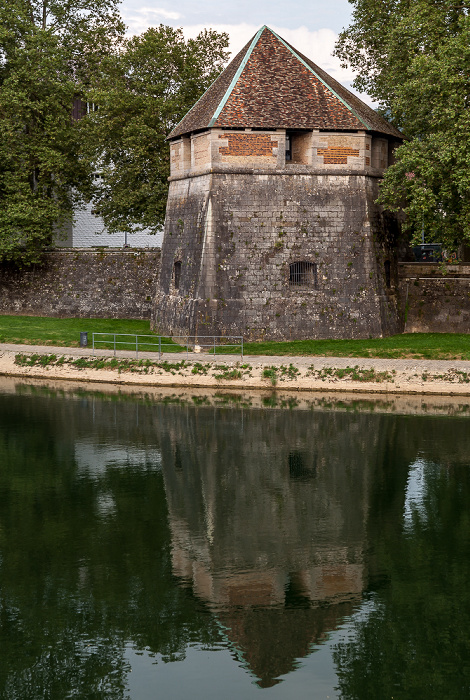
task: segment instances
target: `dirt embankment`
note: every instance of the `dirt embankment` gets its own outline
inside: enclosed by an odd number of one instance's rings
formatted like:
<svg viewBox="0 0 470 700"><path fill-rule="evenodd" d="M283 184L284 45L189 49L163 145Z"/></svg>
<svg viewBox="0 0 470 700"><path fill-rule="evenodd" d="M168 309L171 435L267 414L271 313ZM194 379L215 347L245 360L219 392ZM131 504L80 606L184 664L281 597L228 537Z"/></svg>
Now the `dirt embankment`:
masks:
<svg viewBox="0 0 470 700"><path fill-rule="evenodd" d="M177 355L166 355L160 361L154 356L148 355L135 359L128 353L118 353L117 357L111 357L103 351L93 357L84 349L17 346L2 346L0 350L0 375L15 377L86 382L100 382L109 384L162 387L181 387L250 390L354 392L380 394L422 394L470 396L470 362L458 361L393 360L350 358L300 357L247 357L242 360L234 356Z"/></svg>

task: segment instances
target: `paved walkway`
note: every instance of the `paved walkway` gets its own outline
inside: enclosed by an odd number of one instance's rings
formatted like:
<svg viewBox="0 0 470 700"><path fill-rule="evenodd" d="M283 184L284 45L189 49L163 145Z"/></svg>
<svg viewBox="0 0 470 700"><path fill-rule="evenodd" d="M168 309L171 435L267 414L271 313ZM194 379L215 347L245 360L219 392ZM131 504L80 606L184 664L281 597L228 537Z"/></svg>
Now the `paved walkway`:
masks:
<svg viewBox="0 0 470 700"><path fill-rule="evenodd" d="M307 368L313 365L317 369L328 367L342 368L356 366L365 369L373 368L378 371L389 371L393 370L405 372L415 371L444 372L452 368L470 372L470 361L454 360L385 359L373 358L306 356L275 356L245 355L243 361L257 366L274 365L287 365L292 364L300 368ZM0 353L5 352L65 355L76 357L91 357L93 353L91 348L62 347L4 343L0 343ZM177 362L184 360L192 362L200 362L235 363L241 360L240 355L232 354L228 355L218 354L214 358L213 354L203 353L162 353L162 360ZM123 358L135 359L136 355L135 351L116 350L116 357ZM158 352L138 352L139 359L145 359L158 360ZM98 357L110 357L114 355L112 350L95 349L94 355Z"/></svg>

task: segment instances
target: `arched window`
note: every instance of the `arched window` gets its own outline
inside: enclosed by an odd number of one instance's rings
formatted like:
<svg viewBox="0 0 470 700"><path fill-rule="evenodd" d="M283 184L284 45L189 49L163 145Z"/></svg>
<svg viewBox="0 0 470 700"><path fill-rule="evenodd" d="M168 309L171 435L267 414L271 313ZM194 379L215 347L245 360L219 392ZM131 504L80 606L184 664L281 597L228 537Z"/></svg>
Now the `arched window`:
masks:
<svg viewBox="0 0 470 700"><path fill-rule="evenodd" d="M390 260L386 260L384 261L384 265L385 279L386 287L389 288L391 287L391 264Z"/></svg>
<svg viewBox="0 0 470 700"><path fill-rule="evenodd" d="M181 268L182 264L181 261L178 261L174 262L174 272L173 270L174 285L175 289L179 289L180 283L181 272Z"/></svg>
<svg viewBox="0 0 470 700"><path fill-rule="evenodd" d="M298 262L291 263L289 267L289 285L293 286L315 288L317 287L317 265L314 263L306 261L296 261Z"/></svg>

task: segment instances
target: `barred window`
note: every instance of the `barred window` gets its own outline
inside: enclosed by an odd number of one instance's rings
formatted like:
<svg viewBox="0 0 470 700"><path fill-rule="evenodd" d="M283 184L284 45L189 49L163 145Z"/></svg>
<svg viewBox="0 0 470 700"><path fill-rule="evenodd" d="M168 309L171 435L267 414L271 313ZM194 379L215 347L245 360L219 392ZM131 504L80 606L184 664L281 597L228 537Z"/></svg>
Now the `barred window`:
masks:
<svg viewBox="0 0 470 700"><path fill-rule="evenodd" d="M174 264L174 283L175 289L179 289L181 273L181 268L182 264L181 261L176 261Z"/></svg>
<svg viewBox="0 0 470 700"><path fill-rule="evenodd" d="M314 263L306 261L300 261L289 264L289 286L297 286L315 288L317 287L317 265Z"/></svg>

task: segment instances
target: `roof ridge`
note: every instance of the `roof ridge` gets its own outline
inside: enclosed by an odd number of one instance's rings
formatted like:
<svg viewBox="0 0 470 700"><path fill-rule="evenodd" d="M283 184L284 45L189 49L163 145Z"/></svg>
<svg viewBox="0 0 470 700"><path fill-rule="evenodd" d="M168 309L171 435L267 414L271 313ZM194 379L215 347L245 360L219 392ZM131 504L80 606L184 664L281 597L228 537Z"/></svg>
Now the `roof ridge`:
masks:
<svg viewBox="0 0 470 700"><path fill-rule="evenodd" d="M297 50L276 33L276 32L268 27L266 27L305 67L347 108L367 129L370 129L370 125L366 123L354 109L314 70L312 66L309 65L297 51Z"/></svg>
<svg viewBox="0 0 470 700"><path fill-rule="evenodd" d="M311 128L336 131L359 130L373 131L402 139L401 132L379 115L367 104L267 25L263 25L237 54L199 99L173 129L167 138L171 140L183 134L219 126L223 128Z"/></svg>
<svg viewBox="0 0 470 700"><path fill-rule="evenodd" d="M176 125L172 129L168 138L169 138L174 131L176 131L180 124L181 124L188 114L191 111L201 102L208 92L209 92L225 71L228 66L212 81L212 82L206 89L204 92L193 105L190 110L188 110ZM228 65L234 61L235 61L240 52L230 61Z"/></svg>
<svg viewBox="0 0 470 700"><path fill-rule="evenodd" d="M225 93L216 108L211 119L210 120L208 126L212 127L223 109L228 99L243 71L250 57L252 52L264 30L269 28L265 25L258 31L253 38L250 45L231 82Z"/></svg>
<svg viewBox="0 0 470 700"><path fill-rule="evenodd" d="M331 92L341 100L362 123L366 125L367 130L372 131L376 131L398 137L399 139L404 137L398 129L358 96L337 80L324 69L319 66L311 59L303 54L294 47L280 37L278 37L287 47L293 50L318 78ZM387 127L386 132L373 122L377 119L381 121L383 126ZM367 113L360 116L360 110L364 110ZM340 96L342 92L346 95L344 97ZM350 105L357 103L355 107Z"/></svg>

